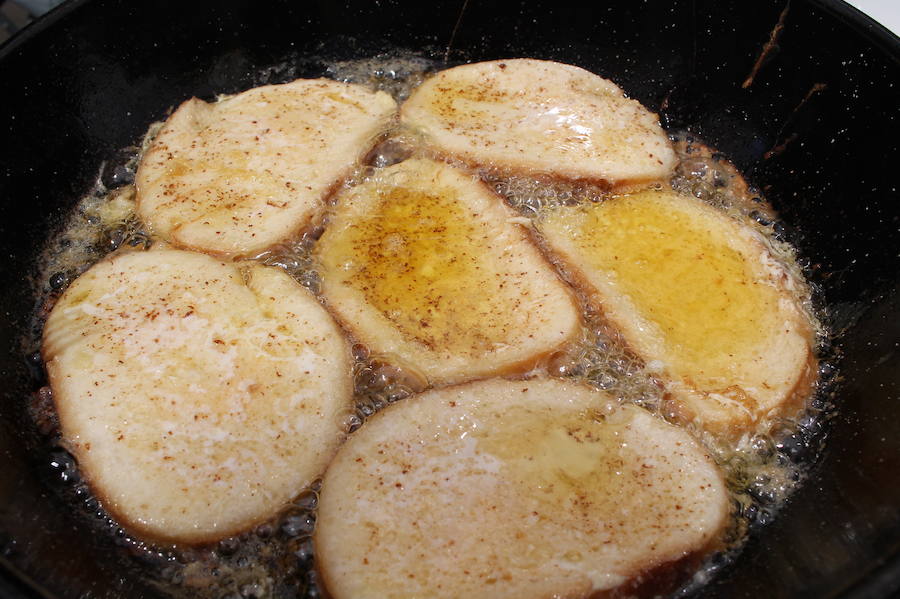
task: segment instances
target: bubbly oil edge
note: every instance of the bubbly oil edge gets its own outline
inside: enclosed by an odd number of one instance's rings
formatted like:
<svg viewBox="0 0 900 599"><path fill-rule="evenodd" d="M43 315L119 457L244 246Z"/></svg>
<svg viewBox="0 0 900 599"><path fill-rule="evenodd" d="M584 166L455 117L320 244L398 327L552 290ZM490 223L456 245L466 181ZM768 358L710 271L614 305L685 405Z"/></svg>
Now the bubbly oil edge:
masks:
<svg viewBox="0 0 900 599"><path fill-rule="evenodd" d="M806 409L798 417L779 420L771 433L742 438L735 448L694 430L724 472L735 507L735 517L724 548L708 557L700 569L672 595L680 597L695 593L738 554L749 532L770 522L804 476L824 443L826 423L832 412L830 376L834 372L823 310L816 302L818 291L806 282L806 265L799 262L792 246L784 238L775 213L760 195L749 189L724 156L711 151L689 132L669 132L680 159L671 183L675 190L698 198L757 231L775 256L799 285L797 296L815 327L820 374ZM151 585L176 597L317 597L321 594L313 561L312 535L319 482L304 490L278 515L248 531L210 545L194 547L159 546L132 536L108 516L81 476L74 459L61 446L48 387L35 392L29 410L45 442L51 476L60 494L80 515L121 550L122 561L137 570ZM102 164L92 189L80 200L48 242L35 269L35 309L29 336L22 342L30 364L40 369L39 347L43 321L66 286L93 264L116 251L149 249L153 239L135 215L133 179L141 156L163 123L153 123L139 145L123 149L120 162ZM622 403L633 403L664 418L660 388L651 368L629 352L610 325L580 297L585 322L579 341L541 366L553 376L574 380L608 392ZM325 65L323 76L388 92L400 103L430 73L446 66L411 52L344 61L318 61ZM534 221L548 206L602 200L610 195L606 189L581 182L556 182L479 169L477 175L522 217ZM399 376L397 369L359 344L353 344L354 411L345 424L350 433L374 413L421 390L421 381ZM318 297L320 282L312 250L329 216L298 236L251 259L282 269ZM371 177L375 169L394 164L412 155L410 139L392 130L340 187L349 188ZM257 85L291 80L297 70L285 63L258 71Z"/></svg>

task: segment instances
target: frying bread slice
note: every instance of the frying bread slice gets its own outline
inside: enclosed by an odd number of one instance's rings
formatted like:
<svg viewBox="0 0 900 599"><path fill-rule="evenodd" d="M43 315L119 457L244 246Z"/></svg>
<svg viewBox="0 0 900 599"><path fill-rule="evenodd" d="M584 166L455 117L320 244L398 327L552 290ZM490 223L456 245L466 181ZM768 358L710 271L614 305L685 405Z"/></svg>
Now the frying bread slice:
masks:
<svg viewBox="0 0 900 599"><path fill-rule="evenodd" d="M677 162L674 151L656 116L636 101L626 98L622 90L612 82L580 68L555 62L526 59L514 59L465 65L439 72L419 86L401 107L401 123L424 136L425 141L439 151L472 163L514 171L577 179L599 180L618 185L637 185L668 177Z"/></svg>
<svg viewBox="0 0 900 599"><path fill-rule="evenodd" d="M342 416L351 410L350 351L341 331L316 299L281 270L253 264L225 264L203 254L173 250L153 250L119 255L94 265L68 288L50 314L44 332L43 351L65 441L103 506L125 525L154 539L187 543L206 542L230 535L270 516L322 473L343 437Z"/></svg>
<svg viewBox="0 0 900 599"><path fill-rule="evenodd" d="M573 337L579 326L579 315L570 293L532 243L512 212L485 185L463 171L431 160L411 159L382 170L363 183L339 195L336 208L314 252L321 267L323 296L342 322L360 342L402 368L435 384L457 382L526 368Z"/></svg>
<svg viewBox="0 0 900 599"><path fill-rule="evenodd" d="M318 566L326 588L335 599L438 597L511 598L586 597L637 583L636 577L652 578L655 569L707 550L717 542L729 518L729 499L721 474L710 458L686 432L632 406L617 408L607 395L575 384L542 379L516 382L492 380L432 391L393 405L368 420L340 450L326 472L321 490L315 540Z"/></svg>
<svg viewBox="0 0 900 599"><path fill-rule="evenodd" d="M795 407L807 395L815 367L812 351L813 327L795 295L793 278L775 259L757 234L702 202L670 191L647 191L602 202L553 208L538 225L543 237L562 262L624 336L626 343L665 379L679 417L716 433L737 434L763 426L773 417Z"/></svg>
<svg viewBox="0 0 900 599"><path fill-rule="evenodd" d="M372 146L396 112L396 104L389 95L352 84L320 79L259 87L211 104L193 98L183 103L162 128L141 161L136 180L138 213L156 234L179 246L224 256L251 256L291 236L324 207L323 198Z"/></svg>

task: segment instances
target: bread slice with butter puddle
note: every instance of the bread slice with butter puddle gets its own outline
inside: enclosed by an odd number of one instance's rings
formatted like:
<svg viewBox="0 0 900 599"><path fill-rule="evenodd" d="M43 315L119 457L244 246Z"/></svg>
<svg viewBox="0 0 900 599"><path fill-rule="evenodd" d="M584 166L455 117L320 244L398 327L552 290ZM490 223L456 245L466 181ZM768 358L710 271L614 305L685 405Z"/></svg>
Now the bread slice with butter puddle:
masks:
<svg viewBox="0 0 900 599"><path fill-rule="evenodd" d="M757 233L696 199L668 190L649 190L600 202L549 208L537 226L546 243L575 282L622 333L628 346L664 379L678 418L718 434L736 435L766 427L776 417L794 412L808 395L815 372L812 324L798 297L796 283Z"/></svg>
<svg viewBox="0 0 900 599"><path fill-rule="evenodd" d="M580 327L580 316L571 293L531 241L524 223L491 190L466 171L427 159L411 159L375 172L368 180L337 195L336 206L314 251L322 279L321 291L328 305L356 339L375 353L427 384L448 384L504 373L525 371L576 336Z"/></svg>
<svg viewBox="0 0 900 599"><path fill-rule="evenodd" d="M315 536L316 560L326 589L334 599L435 597L500 598L592 597L622 591L623 595L655 579L657 573L704 554L718 543L729 521L730 501L722 475L705 451L687 432L633 406L620 407L607 395L580 385L549 379L510 381L493 379L430 391L392 405L370 418L341 448L323 478Z"/></svg>
<svg viewBox="0 0 900 599"><path fill-rule="evenodd" d="M352 409L351 356L344 334L314 297L282 271L252 263L224 263L203 254L167 249L123 253L99 262L73 282L52 310L45 327L42 351L60 420L63 439L103 507L128 528L154 540L184 543L208 542L232 535L272 516L322 473L345 434L344 421Z"/></svg>

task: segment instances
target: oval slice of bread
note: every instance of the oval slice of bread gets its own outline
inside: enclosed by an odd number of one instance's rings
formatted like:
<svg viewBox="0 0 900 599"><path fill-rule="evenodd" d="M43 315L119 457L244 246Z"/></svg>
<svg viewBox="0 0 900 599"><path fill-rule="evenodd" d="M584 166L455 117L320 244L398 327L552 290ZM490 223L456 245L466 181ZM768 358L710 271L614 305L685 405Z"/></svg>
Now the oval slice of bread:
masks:
<svg viewBox="0 0 900 599"><path fill-rule="evenodd" d="M282 271L254 264L226 264L202 254L172 249L120 254L93 266L70 285L50 314L44 331L43 352L64 439L94 492L120 523L153 539L188 543L205 542L231 535L271 516L322 473L345 434L342 420L351 411L351 353L342 332L314 297Z"/></svg>
<svg viewBox="0 0 900 599"><path fill-rule="evenodd" d="M440 597L509 598L589 597L647 582L661 569L711 549L728 523L730 504L722 476L708 455L686 432L633 406L617 407L604 393L553 379L524 381L489 380L427 392L391 406L368 420L341 448L323 478L315 539L317 564L328 592L336 599Z"/></svg>
<svg viewBox="0 0 900 599"><path fill-rule="evenodd" d="M579 328L579 315L569 291L530 240L527 233L501 199L470 174L439 162L414 158L379 171L363 183L338 195L336 210L313 251L321 269L323 296L347 329L374 353L434 384L455 382L526 369L573 337Z"/></svg>
<svg viewBox="0 0 900 599"><path fill-rule="evenodd" d="M144 155L136 177L138 213L155 234L178 246L225 256L251 256L291 236L324 208L324 198L371 148L396 113L396 102L387 94L355 85L317 78L255 88L211 104L194 98L183 103L169 118Z"/></svg>
<svg viewBox="0 0 900 599"><path fill-rule="evenodd" d="M425 142L440 152L474 164L533 174L601 181L616 185L630 186L667 178L676 164L676 156L655 114L648 111L637 101L626 98L622 90L613 83L581 68L554 62L529 59L513 59L464 65L439 72L421 84L401 107L401 123L424 137Z"/></svg>
<svg viewBox="0 0 900 599"><path fill-rule="evenodd" d="M816 366L812 351L813 329L794 292L794 281L755 232L700 201L669 190L644 192L577 206L561 206L550 210L539 224L540 233L576 281L619 329L629 347L664 377L680 419L717 433L737 434L763 426L773 417L795 408L808 394Z"/></svg>

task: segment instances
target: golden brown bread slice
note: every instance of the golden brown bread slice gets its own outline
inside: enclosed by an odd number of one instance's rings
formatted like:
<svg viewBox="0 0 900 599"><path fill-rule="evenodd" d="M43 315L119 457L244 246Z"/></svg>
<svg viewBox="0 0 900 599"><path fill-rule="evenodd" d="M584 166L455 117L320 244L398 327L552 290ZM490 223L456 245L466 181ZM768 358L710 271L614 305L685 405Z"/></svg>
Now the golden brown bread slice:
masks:
<svg viewBox="0 0 900 599"><path fill-rule="evenodd" d="M324 584L334 599L438 597L513 598L587 597L635 583L638 576L650 579L656 569L705 551L718 541L728 521L730 504L722 476L708 455L687 433L633 406L619 407L604 393L550 378L514 382L494 379L431 391L394 404L368 420L338 452L324 476L315 535L316 559Z"/></svg>
<svg viewBox="0 0 900 599"><path fill-rule="evenodd" d="M674 152L656 117L638 102L625 97L621 89L613 83L578 67L554 62L529 59L513 59L465 65L442 71L423 82L401 106L401 122L424 137L424 141L441 152L475 164L550 176L603 181L618 185L636 185L669 177L677 161Z"/></svg>
<svg viewBox="0 0 900 599"><path fill-rule="evenodd" d="M183 103L159 132L141 161L136 180L138 212L154 233L179 246L224 256L252 256L294 234L324 207L323 198L373 145L395 114L396 104L389 95L352 84L321 79L258 87L211 104L194 98Z"/></svg>
<svg viewBox="0 0 900 599"><path fill-rule="evenodd" d="M338 195L336 209L314 251L321 268L323 296L347 329L365 346L394 364L435 384L457 382L526 368L573 337L579 327L579 315L570 293L528 238L527 233L504 202L470 174L438 162L415 158L381 170L363 183Z"/></svg>
<svg viewBox="0 0 900 599"><path fill-rule="evenodd" d="M643 192L577 206L560 206L550 210L539 224L540 233L576 281L623 334L627 344L646 361L650 369L663 375L680 418L717 433L738 434L766 425L772 417L794 408L807 394L815 370L812 350L813 330L808 316L799 303L793 279L755 232L700 201L668 190Z"/></svg>
<svg viewBox="0 0 900 599"><path fill-rule="evenodd" d="M96 264L69 287L54 308L45 326L43 351L64 438L94 492L121 523L153 539L192 543L223 538L269 517L322 473L344 435L342 420L351 410L350 353L342 332L313 296L280 270L253 264L226 264L202 254L172 249L121 254Z"/></svg>

